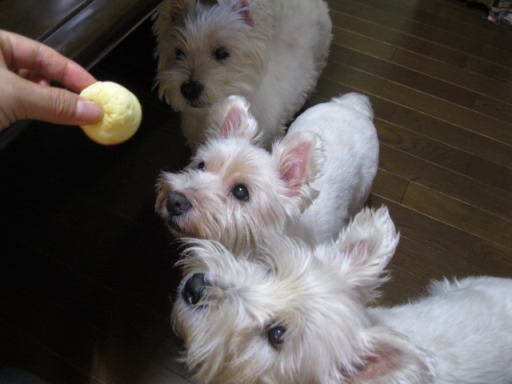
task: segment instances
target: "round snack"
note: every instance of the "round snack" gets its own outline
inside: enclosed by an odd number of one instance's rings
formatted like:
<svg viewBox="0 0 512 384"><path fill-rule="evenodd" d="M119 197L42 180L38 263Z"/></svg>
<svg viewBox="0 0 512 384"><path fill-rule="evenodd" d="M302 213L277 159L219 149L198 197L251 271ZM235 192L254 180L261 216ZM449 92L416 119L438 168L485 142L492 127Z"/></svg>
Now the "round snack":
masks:
<svg viewBox="0 0 512 384"><path fill-rule="evenodd" d="M95 124L89 125L81 125L81 128L90 139L102 145L112 145L119 144L129 139L135 134L139 127L142 117L142 111L141 106L136 96L127 89L117 83L105 81L107 82L97 82L84 89L80 94L82 97L101 104L104 110L104 115L101 121Z"/></svg>

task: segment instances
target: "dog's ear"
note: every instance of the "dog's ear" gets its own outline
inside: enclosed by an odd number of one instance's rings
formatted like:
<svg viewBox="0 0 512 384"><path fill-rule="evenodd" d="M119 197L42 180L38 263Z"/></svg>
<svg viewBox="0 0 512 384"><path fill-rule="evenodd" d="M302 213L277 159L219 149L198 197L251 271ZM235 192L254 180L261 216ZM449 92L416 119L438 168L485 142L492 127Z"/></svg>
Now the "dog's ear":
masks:
<svg viewBox="0 0 512 384"><path fill-rule="evenodd" d="M335 243L317 255L342 274L342 278L354 287L361 294L361 300L366 303L379 296L378 289L388 278L385 269L394 254L399 241L399 234L390 216L387 208L383 206L378 209L365 208L355 216L347 226L343 229Z"/></svg>
<svg viewBox="0 0 512 384"><path fill-rule="evenodd" d="M411 343L407 338L400 334L383 327L375 327L367 330L367 336L371 343L370 349L365 356L361 357L362 363L352 369L351 373L344 372L344 376L352 376L349 382L358 384L382 382L398 382L402 383L425 382L432 382L435 368L429 363L433 360L425 351Z"/></svg>
<svg viewBox="0 0 512 384"><path fill-rule="evenodd" d="M322 140L319 135L309 132L297 132L288 135L280 141L274 144L272 150L272 156L279 171L280 178L284 181L286 188L286 195L290 198L297 198L302 201L301 211L308 205L306 201L310 202L318 196L318 191L314 190L310 184L320 175L325 159Z"/></svg>
<svg viewBox="0 0 512 384"><path fill-rule="evenodd" d="M243 138L255 144L259 142L259 130L258 125L254 117L249 110L249 104L243 96L229 96L215 105L209 117L209 127L207 137L230 138Z"/></svg>
<svg viewBox="0 0 512 384"><path fill-rule="evenodd" d="M245 23L250 26L254 26L254 22L251 14L248 0L235 0L232 6L232 10L235 12L239 13L240 16Z"/></svg>
<svg viewBox="0 0 512 384"><path fill-rule="evenodd" d="M183 18L189 7L194 4L196 0L169 0L165 3L161 5L167 7L167 13L169 16L170 20L173 25L178 24Z"/></svg>

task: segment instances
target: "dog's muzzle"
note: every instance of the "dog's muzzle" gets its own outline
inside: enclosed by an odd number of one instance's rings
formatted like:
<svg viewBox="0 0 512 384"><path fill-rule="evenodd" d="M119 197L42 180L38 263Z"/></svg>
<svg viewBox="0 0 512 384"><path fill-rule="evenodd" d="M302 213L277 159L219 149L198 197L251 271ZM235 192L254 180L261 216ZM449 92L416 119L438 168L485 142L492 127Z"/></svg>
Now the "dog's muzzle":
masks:
<svg viewBox="0 0 512 384"><path fill-rule="evenodd" d="M200 301L204 294L206 281L205 280L205 275L202 273L197 273L190 277L186 282L181 293L183 300L189 305L196 305Z"/></svg>

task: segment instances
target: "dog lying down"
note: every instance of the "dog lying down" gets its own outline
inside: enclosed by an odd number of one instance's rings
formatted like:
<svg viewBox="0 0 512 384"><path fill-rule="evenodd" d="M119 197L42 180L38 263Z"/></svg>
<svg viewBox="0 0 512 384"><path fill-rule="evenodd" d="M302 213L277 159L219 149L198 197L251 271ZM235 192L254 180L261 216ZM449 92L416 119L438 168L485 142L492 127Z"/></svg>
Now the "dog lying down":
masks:
<svg viewBox="0 0 512 384"><path fill-rule="evenodd" d="M374 384L427 384L512 384L512 279L485 277L467 277L460 280L432 282L426 297L393 308L373 308L368 306L378 295L378 287L387 280L386 269L400 238L385 207L376 210L363 209L342 232L336 241L311 248L298 241L277 236L259 250L256 257L235 257L216 241L192 240L181 261L184 275L172 314L173 329L184 339L186 349L183 360L203 383L243 383Z"/></svg>

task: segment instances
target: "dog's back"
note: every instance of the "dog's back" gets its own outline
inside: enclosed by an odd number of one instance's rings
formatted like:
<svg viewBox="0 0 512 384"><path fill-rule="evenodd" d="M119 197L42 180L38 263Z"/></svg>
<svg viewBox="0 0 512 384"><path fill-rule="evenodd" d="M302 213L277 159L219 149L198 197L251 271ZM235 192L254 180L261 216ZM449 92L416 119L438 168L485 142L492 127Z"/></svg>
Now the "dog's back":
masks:
<svg viewBox="0 0 512 384"><path fill-rule="evenodd" d="M432 353L435 359L436 383L452 383L481 384L486 383L503 384L512 382L512 279L489 277L471 277L456 281L445 280L433 283L430 288L430 296L419 301L391 308L371 309L378 322L406 335L413 344L420 346Z"/></svg>
<svg viewBox="0 0 512 384"><path fill-rule="evenodd" d="M274 9L275 29L271 44L268 48L269 55L266 75L262 80L259 88L251 95L247 95L251 105L251 110L262 128L267 142L282 136L284 126L288 123L302 106L315 87L318 78L326 63L332 37L332 25L327 4L324 0L271 0ZM283 128L276 132L276 127Z"/></svg>
<svg viewBox="0 0 512 384"><path fill-rule="evenodd" d="M313 243L334 239L350 217L357 213L363 206L369 195L378 168L379 146L377 134L373 121L373 112L368 97L358 93L349 93L339 97L333 98L330 102L319 104L307 110L299 116L289 129L289 134L302 131L312 131L320 137L323 145L325 161L321 173L313 182L313 188L320 191L320 195L304 213L297 228L293 229L302 237ZM311 234L315 234L317 238L310 238Z"/></svg>

